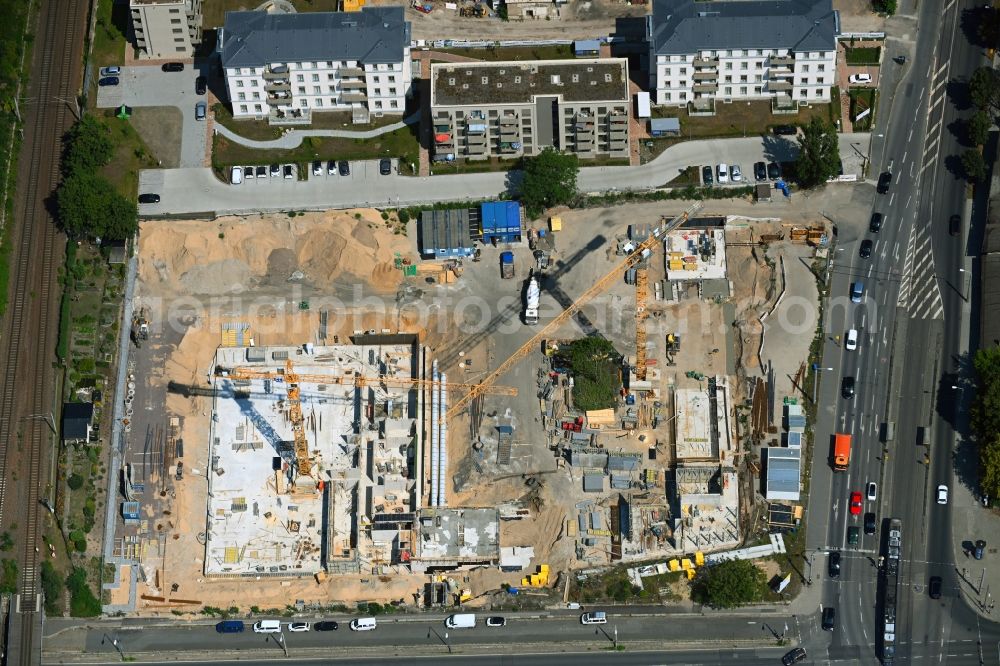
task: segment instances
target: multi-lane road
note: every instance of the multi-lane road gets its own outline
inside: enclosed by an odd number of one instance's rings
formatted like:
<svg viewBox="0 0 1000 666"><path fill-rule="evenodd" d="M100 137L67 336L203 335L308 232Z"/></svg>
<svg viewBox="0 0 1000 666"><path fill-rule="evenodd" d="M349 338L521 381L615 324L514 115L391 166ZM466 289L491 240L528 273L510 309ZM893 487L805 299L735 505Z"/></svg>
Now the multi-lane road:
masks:
<svg viewBox="0 0 1000 666"><path fill-rule="evenodd" d="M810 500L810 550L814 553L812 571L822 579L822 604L838 608L838 626L829 639L815 638L812 657L874 659L881 632L875 595L882 521L891 516L903 519L904 542L897 644L898 663L952 660L956 646L972 644L985 663L999 663L996 625L982 622L960 596L949 507L936 504L935 489L940 483L954 490L953 452L962 411L956 405L968 396L952 387L960 383L957 361L968 348L971 301L970 225L981 223L981 213L967 202L965 184L953 170L957 155L964 151L961 121L972 113L955 102L954 94L977 66L987 63L982 49L970 43L962 29L983 8L980 3L951 1L944 4L919 3L913 34L887 41L882 80L882 110L872 142L872 174L891 170L894 179L888 193L869 192L873 212L883 213L884 223L878 234L868 231L868 220L838 220L838 248L834 257L828 310L829 336L823 354L813 481ZM862 527L862 519L847 510L851 491L863 491L869 480L879 483L878 501L865 501L864 512L877 511L880 532L850 547L846 537L849 526ZM848 471L834 474L829 468L827 437L836 432L853 434L853 455ZM826 575L827 552L843 552L842 576L836 581ZM861 333L857 351L846 351L836 339L852 327ZM934 601L926 594L929 577L940 576L944 582L943 599ZM856 394L847 400L840 395L841 377L856 377ZM850 303L850 284L862 281L867 291L861 304ZM875 242L871 258L859 257L860 242L867 237ZM957 237L949 234L949 217L962 215L962 231ZM884 423L895 423L893 440L882 442ZM906 64L893 63L891 56L906 55Z"/></svg>

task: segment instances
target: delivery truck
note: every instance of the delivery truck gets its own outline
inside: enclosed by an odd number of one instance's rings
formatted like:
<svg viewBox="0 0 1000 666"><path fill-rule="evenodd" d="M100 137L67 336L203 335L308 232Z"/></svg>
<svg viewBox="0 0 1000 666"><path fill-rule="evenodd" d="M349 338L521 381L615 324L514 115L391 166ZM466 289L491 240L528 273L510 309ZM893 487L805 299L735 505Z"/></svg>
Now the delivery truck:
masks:
<svg viewBox="0 0 1000 666"><path fill-rule="evenodd" d="M832 461L832 466L834 471L846 471L849 465L852 441L852 436L848 434L836 433L834 436L834 447Z"/></svg>
<svg viewBox="0 0 1000 666"><path fill-rule="evenodd" d="M465 613L463 614L454 614L448 617L445 621L445 626L450 629L467 628L474 628L476 624L476 615L471 613Z"/></svg>

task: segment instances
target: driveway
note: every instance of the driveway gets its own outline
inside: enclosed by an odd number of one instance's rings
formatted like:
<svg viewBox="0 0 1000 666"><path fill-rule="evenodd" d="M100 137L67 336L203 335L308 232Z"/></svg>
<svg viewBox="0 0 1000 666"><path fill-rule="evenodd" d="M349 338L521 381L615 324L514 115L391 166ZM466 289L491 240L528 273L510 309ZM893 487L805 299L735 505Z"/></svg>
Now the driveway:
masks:
<svg viewBox="0 0 1000 666"><path fill-rule="evenodd" d="M141 206L140 213L145 216L172 214L214 213L218 215L313 209L344 209L356 207L389 207L428 204L446 201L478 200L494 197L508 190L508 173L503 172L424 177L378 176L377 161L352 163L352 178L324 177L262 185L252 181L235 186L221 182L209 168L193 168L146 170L140 173L140 191L161 194L161 203ZM771 136L684 142L671 146L654 161L636 167L586 167L581 169L577 188L582 192L602 192L612 190L644 190L662 187L688 166L719 163L738 164L752 177L752 164L756 161L792 161L797 153L797 142ZM840 134L840 149L846 173L860 174L859 152L868 153L869 134ZM519 173L511 172L509 181L516 182Z"/></svg>
<svg viewBox="0 0 1000 666"><path fill-rule="evenodd" d="M159 66L133 66L123 67L119 86L98 88L97 104L98 108L113 108L125 104L132 107L154 107L171 106L179 108L183 118L181 136L180 166L184 168L201 167L205 164L208 121L195 121L194 115L196 101L210 102L208 96L195 94L195 79L201 73L189 63L182 72L163 72Z"/></svg>

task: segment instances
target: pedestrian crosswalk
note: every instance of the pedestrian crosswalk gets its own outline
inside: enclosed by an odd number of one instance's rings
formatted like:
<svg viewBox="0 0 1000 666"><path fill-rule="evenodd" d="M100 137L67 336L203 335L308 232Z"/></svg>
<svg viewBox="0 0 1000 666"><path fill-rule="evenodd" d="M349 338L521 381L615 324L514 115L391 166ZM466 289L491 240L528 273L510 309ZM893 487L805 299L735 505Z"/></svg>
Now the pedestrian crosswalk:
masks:
<svg viewBox="0 0 1000 666"><path fill-rule="evenodd" d="M939 279L935 271L929 227L914 224L911 228L907 244L899 295L899 306L909 310L913 319L942 319L944 311Z"/></svg>

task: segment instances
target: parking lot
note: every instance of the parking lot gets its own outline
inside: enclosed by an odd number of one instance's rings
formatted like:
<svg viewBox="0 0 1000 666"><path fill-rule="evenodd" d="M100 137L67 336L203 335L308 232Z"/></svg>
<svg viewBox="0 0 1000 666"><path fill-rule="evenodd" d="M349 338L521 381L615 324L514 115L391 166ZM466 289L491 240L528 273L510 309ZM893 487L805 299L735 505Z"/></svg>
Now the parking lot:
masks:
<svg viewBox="0 0 1000 666"><path fill-rule="evenodd" d="M346 161L310 163L304 171L296 164L247 165L230 169L226 174L231 185L252 184L274 186L305 181L321 182L330 185L347 186L371 179L383 178L398 173L398 161L387 157L389 164L389 173L384 173L379 160Z"/></svg>
<svg viewBox="0 0 1000 666"><path fill-rule="evenodd" d="M200 167L206 164L206 142L208 138L208 121L195 119L195 106L197 102L209 102L208 95L197 95L195 91L195 80L202 72L187 63L182 72L163 72L159 65L123 67L118 77L120 83L116 86L103 86L98 89L97 104L98 108L115 108L123 104L132 107L175 107L180 109L183 118L181 136L173 138L181 144L180 167Z"/></svg>

